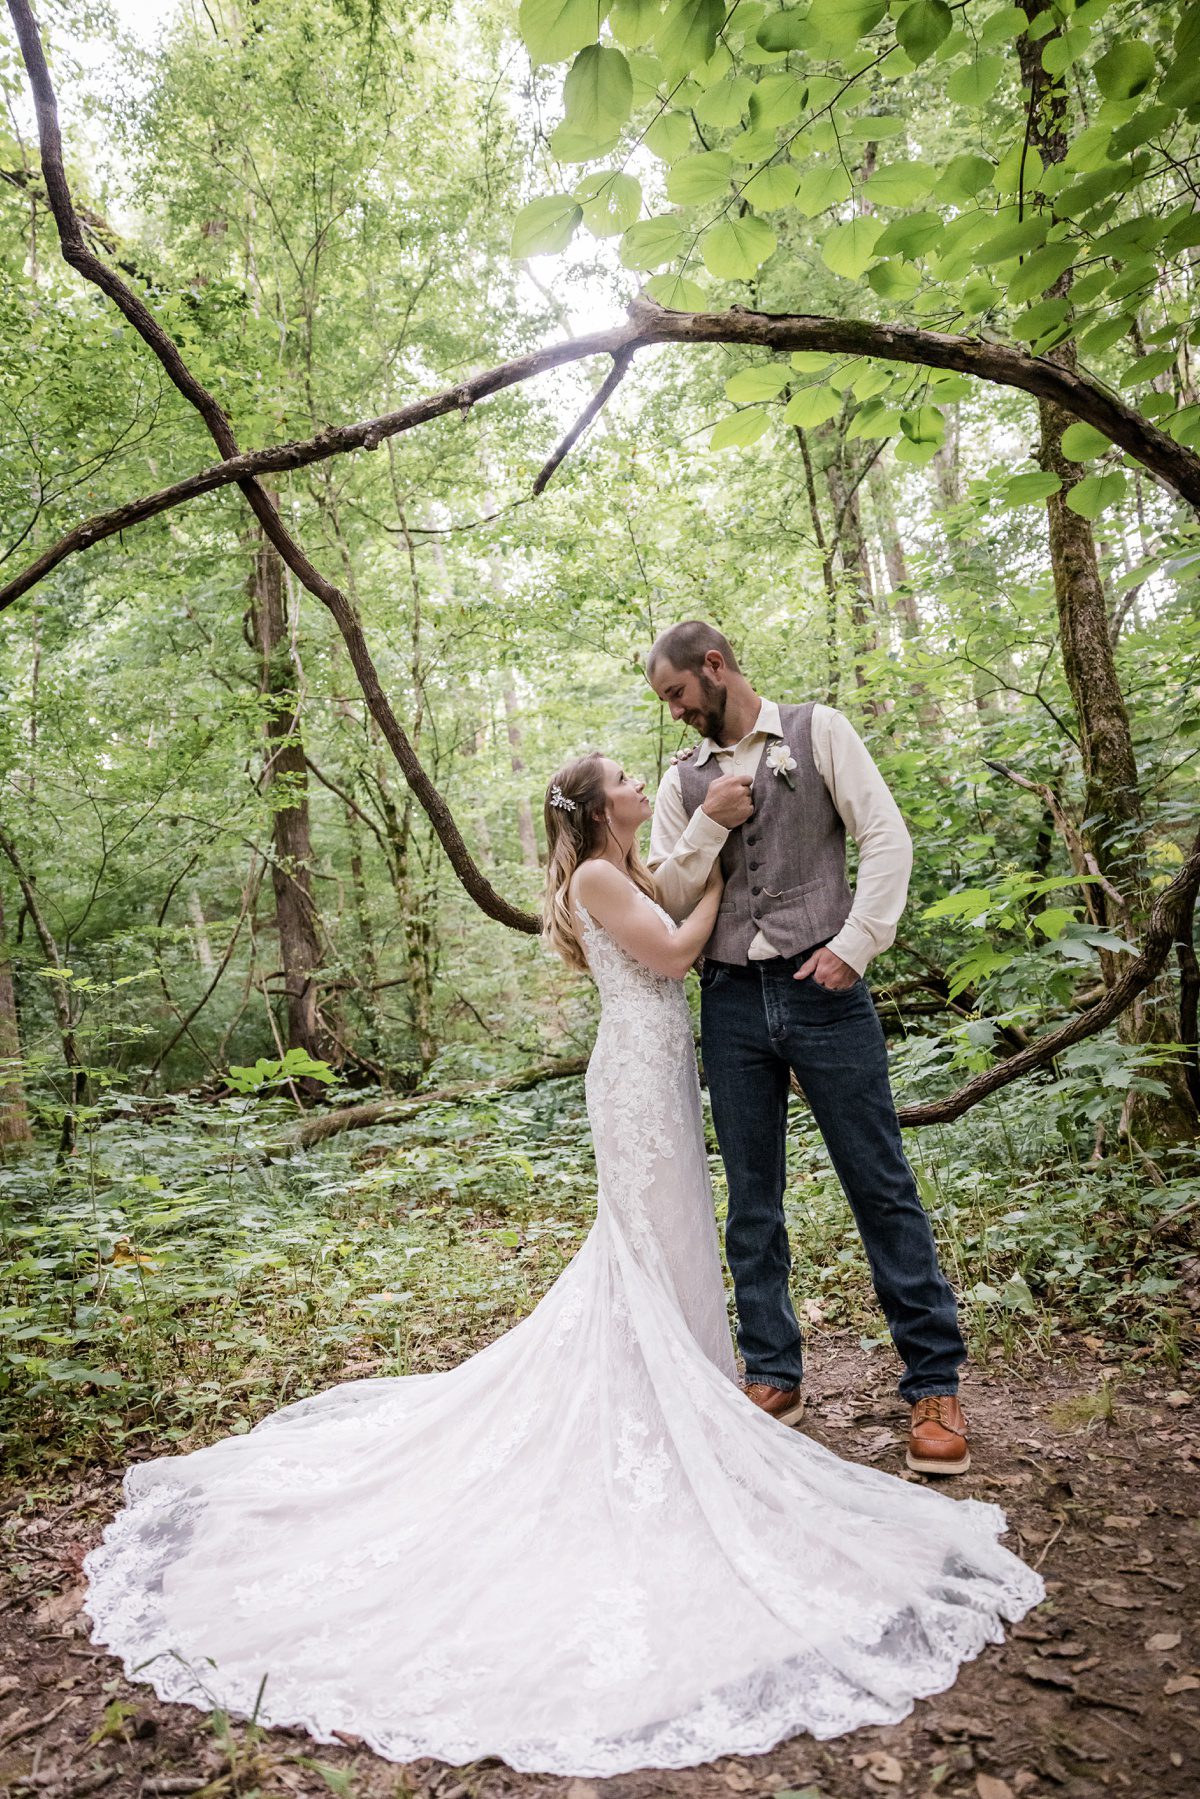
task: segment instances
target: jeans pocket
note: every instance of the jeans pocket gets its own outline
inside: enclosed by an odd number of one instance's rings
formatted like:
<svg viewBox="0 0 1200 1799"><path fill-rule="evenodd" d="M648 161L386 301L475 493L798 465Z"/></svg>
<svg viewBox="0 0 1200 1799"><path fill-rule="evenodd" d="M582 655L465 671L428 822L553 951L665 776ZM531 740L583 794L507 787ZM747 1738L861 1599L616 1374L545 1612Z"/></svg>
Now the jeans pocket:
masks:
<svg viewBox="0 0 1200 1799"><path fill-rule="evenodd" d="M706 960L702 967L699 978L701 991L709 991L716 985L721 978L727 976L728 970L723 966Z"/></svg>

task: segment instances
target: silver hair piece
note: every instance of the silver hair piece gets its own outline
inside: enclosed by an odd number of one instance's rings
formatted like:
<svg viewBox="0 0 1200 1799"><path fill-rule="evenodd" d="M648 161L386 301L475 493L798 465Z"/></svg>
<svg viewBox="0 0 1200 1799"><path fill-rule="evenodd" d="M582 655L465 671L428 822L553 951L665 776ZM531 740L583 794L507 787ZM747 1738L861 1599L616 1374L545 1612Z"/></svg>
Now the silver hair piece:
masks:
<svg viewBox="0 0 1200 1799"><path fill-rule="evenodd" d="M550 805L555 808L571 812L576 809L576 800L564 795L559 784L555 783L551 788L550 799Z"/></svg>

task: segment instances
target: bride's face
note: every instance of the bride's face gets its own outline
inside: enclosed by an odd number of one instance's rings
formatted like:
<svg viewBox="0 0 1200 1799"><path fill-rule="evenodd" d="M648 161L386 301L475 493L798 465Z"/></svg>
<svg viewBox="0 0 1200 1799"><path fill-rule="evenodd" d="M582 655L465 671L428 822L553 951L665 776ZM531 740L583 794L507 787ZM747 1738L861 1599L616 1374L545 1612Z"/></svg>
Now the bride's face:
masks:
<svg viewBox="0 0 1200 1799"><path fill-rule="evenodd" d="M645 780L629 776L615 761L603 758L605 810L612 823L612 827L618 835L631 835L651 815L651 805L645 793Z"/></svg>

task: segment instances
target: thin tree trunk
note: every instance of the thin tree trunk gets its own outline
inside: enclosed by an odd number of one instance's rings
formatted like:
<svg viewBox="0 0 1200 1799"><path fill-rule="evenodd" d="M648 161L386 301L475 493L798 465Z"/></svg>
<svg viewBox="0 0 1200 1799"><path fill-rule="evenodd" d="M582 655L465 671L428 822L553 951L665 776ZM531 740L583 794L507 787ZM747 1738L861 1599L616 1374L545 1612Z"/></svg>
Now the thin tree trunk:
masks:
<svg viewBox="0 0 1200 1799"><path fill-rule="evenodd" d="M1040 466L1059 477L1062 487L1047 500L1048 531L1064 668L1078 720L1084 783L1084 838L1100 872L1126 897L1126 916L1111 918L1111 903L1100 889L1095 901L1114 926L1142 925L1151 905L1140 785L1127 708L1116 669L1104 587L1091 524L1068 507L1067 497L1087 471L1063 452L1063 435L1073 418L1053 398L1038 399L1041 433ZM1061 163L1068 150L1068 92L1062 80L1049 76L1042 65L1046 38L1033 42L1024 35L1018 41L1022 77L1030 93L1028 139L1046 166ZM1197 1117L1182 1064L1168 1060L1154 1072L1167 1092L1134 1094L1124 1116L1141 1141L1185 1142L1196 1135ZM1117 1021L1118 1035L1132 1047L1179 1042L1179 1019L1168 974L1160 974ZM1050 360L1073 375L1077 364L1073 339L1045 353ZM1111 986L1120 976L1119 958L1114 952L1100 952L1105 981ZM1072 278L1069 270L1047 291L1048 296L1069 297Z"/></svg>
<svg viewBox="0 0 1200 1799"><path fill-rule="evenodd" d="M521 750L522 743L517 699L510 674L506 671L503 692L507 736L510 749L510 763L514 778L520 780L526 770ZM517 799L518 832L523 864L533 870L540 866L532 810L527 792L520 791Z"/></svg>
<svg viewBox="0 0 1200 1799"><path fill-rule="evenodd" d="M267 763L265 786L272 802L272 869L280 958L284 979L288 1048L301 1048L315 1059L323 1059L329 1046L320 1019L318 977L323 958L316 905L312 889L312 854L308 797L308 773L298 716L299 695L284 606L283 565L274 548L260 534L250 584L253 628L260 659L260 690L264 698Z"/></svg>
<svg viewBox="0 0 1200 1799"><path fill-rule="evenodd" d="M21 1054L20 1033L11 961L9 956L3 906L3 894L0 890L0 1059L17 1062ZM30 1142L32 1137L23 1082L20 1072L15 1069L0 1078L0 1155L16 1146Z"/></svg>

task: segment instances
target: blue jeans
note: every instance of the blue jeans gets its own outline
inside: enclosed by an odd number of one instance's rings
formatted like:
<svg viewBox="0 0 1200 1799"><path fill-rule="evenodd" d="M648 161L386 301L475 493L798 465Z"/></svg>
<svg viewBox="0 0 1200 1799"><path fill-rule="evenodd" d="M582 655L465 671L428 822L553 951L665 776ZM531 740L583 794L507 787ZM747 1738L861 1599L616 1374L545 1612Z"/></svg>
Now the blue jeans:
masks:
<svg viewBox="0 0 1200 1799"><path fill-rule="evenodd" d="M966 1358L954 1294L939 1266L932 1232L906 1159L890 1086L885 1038L865 979L839 993L793 976L804 956L734 966L707 961L702 974L701 1029L702 1054L718 1141L728 1180L727 1258L735 1285L739 1343L748 1379L791 1389L802 1377L802 1335L789 1294L791 1259L783 1208L786 1121L790 1073L794 1071L816 1120L860 1232L879 1301L904 1368L898 1389L903 1400L958 1392L958 1367Z"/></svg>

